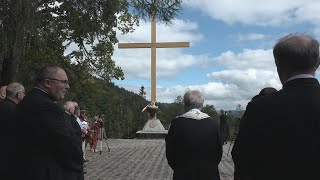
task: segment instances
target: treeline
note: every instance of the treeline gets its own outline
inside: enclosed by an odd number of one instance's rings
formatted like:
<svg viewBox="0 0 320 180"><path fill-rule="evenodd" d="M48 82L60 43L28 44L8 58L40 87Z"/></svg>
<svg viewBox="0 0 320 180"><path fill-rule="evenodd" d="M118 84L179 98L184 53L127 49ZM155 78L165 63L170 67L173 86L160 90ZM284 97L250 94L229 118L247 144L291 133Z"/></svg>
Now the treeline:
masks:
<svg viewBox="0 0 320 180"><path fill-rule="evenodd" d="M65 98L65 101L75 101L79 103L80 108L86 110L89 115L88 122L92 121L93 116L98 115L102 116L104 121L105 127L108 137L115 138L135 138L135 133L143 128L147 120L147 113L142 113L141 111L149 102L144 98L145 92L141 92L137 94L117 86L110 82L95 77L89 74L79 66L72 64L63 64L59 63L66 71L68 75L70 83L70 88ZM178 96L172 103L165 103L157 102L159 109L157 116L167 130L171 119L184 113L183 99L182 96ZM20 82L29 90L33 87L34 78L37 71L43 64L47 64L52 62L43 62L38 64L33 64L33 68L27 68L27 65L20 68L18 76ZM213 118L219 120L219 112L215 109L214 105L207 105L201 110ZM233 135L237 115L230 111L228 121L230 125L230 134ZM62 106L64 102L58 102Z"/></svg>

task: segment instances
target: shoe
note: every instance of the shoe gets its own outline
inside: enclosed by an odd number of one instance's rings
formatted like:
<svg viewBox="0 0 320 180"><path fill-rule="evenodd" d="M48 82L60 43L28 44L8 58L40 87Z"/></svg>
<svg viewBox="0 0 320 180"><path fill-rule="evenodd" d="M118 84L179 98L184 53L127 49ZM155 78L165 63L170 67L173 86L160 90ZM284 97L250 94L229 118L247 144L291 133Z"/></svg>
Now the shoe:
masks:
<svg viewBox="0 0 320 180"><path fill-rule="evenodd" d="M86 174L88 172L84 171L83 170L83 174Z"/></svg>
<svg viewBox="0 0 320 180"><path fill-rule="evenodd" d="M95 149L91 149L91 151L95 153L98 152L99 152L99 151Z"/></svg>
<svg viewBox="0 0 320 180"><path fill-rule="evenodd" d="M90 161L86 159L82 160L85 162L89 162Z"/></svg>

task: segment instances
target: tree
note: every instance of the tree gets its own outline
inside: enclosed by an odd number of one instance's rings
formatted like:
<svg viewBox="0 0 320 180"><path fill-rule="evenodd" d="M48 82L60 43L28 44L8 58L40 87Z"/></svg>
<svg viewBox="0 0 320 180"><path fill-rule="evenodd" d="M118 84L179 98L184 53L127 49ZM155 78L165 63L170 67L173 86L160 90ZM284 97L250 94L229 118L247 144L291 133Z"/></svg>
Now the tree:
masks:
<svg viewBox="0 0 320 180"><path fill-rule="evenodd" d="M182 0L135 0L131 1L133 2L135 9L134 8L134 13L141 17L145 20L151 20L155 15L160 22L171 23L171 21L177 14L181 9L181 6Z"/></svg>
<svg viewBox="0 0 320 180"><path fill-rule="evenodd" d="M145 86L144 88L143 84L140 88L139 92L139 96L143 97L145 100L146 98Z"/></svg>
<svg viewBox="0 0 320 180"><path fill-rule="evenodd" d="M37 62L41 64L53 63L58 65L69 64L76 64L81 66L88 72L107 81L114 79L123 79L123 73L121 68L115 65L115 62L111 59L114 50L113 45L118 42L116 35L116 29L118 29L123 33L128 33L134 30L133 26L139 24L138 17L148 18L155 10L160 21L169 22L176 14L180 10L181 0L87 0L83 1L77 0L70 0L66 1L60 0L1 0L0 5L0 76L1 82L6 84L16 79L20 66L24 61L33 64ZM79 48L68 54L64 54L66 49L71 45L75 45Z"/></svg>
<svg viewBox="0 0 320 180"><path fill-rule="evenodd" d="M218 120L219 120L219 116L214 106L212 105L207 105L209 104L205 105L202 109L202 113L203 112L207 114L212 118Z"/></svg>
<svg viewBox="0 0 320 180"><path fill-rule="evenodd" d="M242 104L238 104L236 107L237 115L238 118L241 118L243 114L243 109L241 105Z"/></svg>
<svg viewBox="0 0 320 180"><path fill-rule="evenodd" d="M178 96L177 97L174 101L174 103L180 104L183 105L183 97L180 95Z"/></svg>

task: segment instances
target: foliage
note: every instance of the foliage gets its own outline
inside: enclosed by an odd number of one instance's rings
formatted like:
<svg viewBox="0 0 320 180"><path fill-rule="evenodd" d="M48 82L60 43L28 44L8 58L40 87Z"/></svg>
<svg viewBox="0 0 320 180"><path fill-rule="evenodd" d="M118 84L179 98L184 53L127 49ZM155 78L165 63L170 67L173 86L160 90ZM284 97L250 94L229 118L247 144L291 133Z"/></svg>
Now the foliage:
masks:
<svg viewBox="0 0 320 180"><path fill-rule="evenodd" d="M0 78L2 84L7 84L17 79L21 66L31 66L30 64L47 62L58 64L75 64L79 65L89 73L108 81L112 79L123 79L124 77L121 67L116 66L112 58L114 49L113 45L118 42L116 35L117 29L124 33L128 33L134 30L134 25L139 25L138 17L145 18L150 17L150 13L156 11L160 21L169 22L176 14L180 9L181 1L170 1L166 0L160 1L120 0L87 0L83 1L77 0L1 0L0 5ZM69 53L64 50L73 46L73 51Z"/></svg>
<svg viewBox="0 0 320 180"><path fill-rule="evenodd" d="M142 85L139 91L139 96L143 97L145 100L146 96L145 87Z"/></svg>
<svg viewBox="0 0 320 180"><path fill-rule="evenodd" d="M134 13L146 20L150 20L152 19L154 15L161 21L166 23L170 23L171 21L177 14L181 9L181 6L182 0L133 0L131 1L134 5L135 9L134 8Z"/></svg>
<svg viewBox="0 0 320 180"><path fill-rule="evenodd" d="M114 49L114 44L118 42L115 32L128 33L133 31L135 25L139 25L138 18L147 19L153 16L150 12L155 12L158 20L165 23L170 22L180 9L181 0L64 0L0 0L0 84L7 84L13 81L20 81L28 91L32 88L37 69L48 64L56 64L65 69L68 75L71 87L65 99L78 102L81 108L89 112L90 121L95 114L103 115L108 136L116 138L133 138L136 131L141 130L147 119L147 115L141 112L142 108L147 104L146 100L140 96L110 83L112 79L123 79L124 77L121 67L116 66L112 57ZM167 121L179 114L182 107L178 104L168 104L173 111L160 111ZM74 49L71 53L68 48Z"/></svg>
<svg viewBox="0 0 320 180"><path fill-rule="evenodd" d="M219 120L219 116L214 106L212 105L208 105L208 104L203 107L202 112L203 112L207 114L212 118L216 120Z"/></svg>

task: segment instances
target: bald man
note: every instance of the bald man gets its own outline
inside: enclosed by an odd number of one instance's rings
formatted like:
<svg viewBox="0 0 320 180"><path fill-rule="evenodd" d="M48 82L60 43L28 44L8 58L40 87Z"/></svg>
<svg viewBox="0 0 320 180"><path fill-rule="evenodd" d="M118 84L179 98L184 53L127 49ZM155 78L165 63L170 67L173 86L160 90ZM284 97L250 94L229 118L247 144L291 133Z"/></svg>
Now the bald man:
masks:
<svg viewBox="0 0 320 180"><path fill-rule="evenodd" d="M239 179L250 180L300 180L319 179L320 145L320 117L319 113L320 105L320 86L319 81L314 77L320 63L319 52L319 42L314 38L305 34L291 34L280 39L275 45L273 50L274 60L277 70L279 78L283 86L282 89L269 96L263 97L250 102L247 107L240 124L239 135L241 132L241 137L237 143L241 146L239 170Z"/></svg>
<svg viewBox="0 0 320 180"><path fill-rule="evenodd" d="M13 143L15 133L16 129L16 124L15 120L16 114L16 105L24 98L25 94L25 90L22 84L15 82L9 84L6 88L6 96L4 100L0 102L0 123L1 127L0 136L0 141L2 145L3 148L0 148L0 153L2 161L1 162L1 167L4 166L3 168L0 168L0 179L8 179L9 174L7 174L9 171L9 166L10 168L12 161L11 163L10 157L12 157L11 151Z"/></svg>
<svg viewBox="0 0 320 180"><path fill-rule="evenodd" d="M76 175L83 172L83 159L82 150L78 143L78 139L69 120L65 118L63 111L56 102L64 99L66 94L70 87L68 77L65 71L61 67L54 65L49 65L40 69L36 76L35 86L17 106L17 126L21 137L27 137L28 141L20 141L17 148L19 151L16 155L17 159L15 168L11 170L17 173L11 173L20 176L16 179L21 179L44 180L48 179L61 180L79 180ZM24 152L22 154L20 150Z"/></svg>
<svg viewBox="0 0 320 180"><path fill-rule="evenodd" d="M82 149L82 132L79 124L75 116L75 109L77 104L75 104L75 102L70 101L66 101L63 106L65 113L64 112L65 119L71 123L73 130L75 133L76 141L76 145L77 143L78 147ZM83 180L84 178L83 172L77 172L75 175L77 180ZM82 167L83 165L83 160L82 162Z"/></svg>

